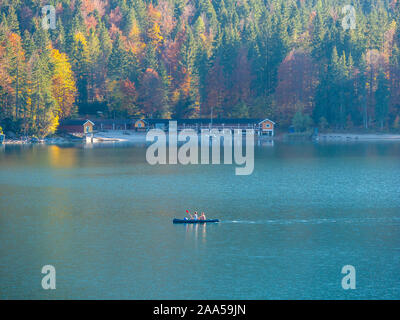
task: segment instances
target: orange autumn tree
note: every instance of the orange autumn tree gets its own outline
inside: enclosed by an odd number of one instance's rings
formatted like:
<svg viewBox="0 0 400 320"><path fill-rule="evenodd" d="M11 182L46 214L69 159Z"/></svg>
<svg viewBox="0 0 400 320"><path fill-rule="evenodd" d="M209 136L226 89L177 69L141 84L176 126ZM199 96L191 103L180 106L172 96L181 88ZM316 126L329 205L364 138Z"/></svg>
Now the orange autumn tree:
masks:
<svg viewBox="0 0 400 320"><path fill-rule="evenodd" d="M127 115L132 116L139 116L140 114L139 110L136 104L137 96L137 91L134 82L130 81L129 79L125 79L125 80L120 82L120 90L122 91L123 95L122 104L122 108L121 108Z"/></svg>
<svg viewBox="0 0 400 320"><path fill-rule="evenodd" d="M72 73L71 66L65 53L61 53L56 49L52 49L51 53L51 57L53 61L54 67L54 72L52 80L52 92L55 99L59 107L59 115L61 119L71 116L76 110L76 106L74 105L77 91L74 78Z"/></svg>
<svg viewBox="0 0 400 320"><path fill-rule="evenodd" d="M138 94L134 83L128 79L123 80L113 80L108 83L109 100L110 102L109 107L109 111L113 113L115 116L130 117L134 116L136 117L141 116L141 112L137 106L136 102Z"/></svg>

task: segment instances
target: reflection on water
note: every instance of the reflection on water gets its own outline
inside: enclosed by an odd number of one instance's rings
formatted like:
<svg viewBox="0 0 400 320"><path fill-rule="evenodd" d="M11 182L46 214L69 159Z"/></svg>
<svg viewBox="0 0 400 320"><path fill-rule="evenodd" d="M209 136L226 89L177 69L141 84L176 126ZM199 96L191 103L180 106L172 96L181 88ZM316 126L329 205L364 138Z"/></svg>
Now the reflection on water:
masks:
<svg viewBox="0 0 400 320"><path fill-rule="evenodd" d="M400 143L356 143L346 144L276 143L256 146L254 173L249 176L236 176L231 165L175 165L151 166L145 161L146 148L140 145L107 143L101 145L31 146L0 146L0 298L35 298L39 299L70 298L207 299L376 298L396 299L400 297L400 286L397 280L400 267ZM181 216L187 209L201 208L209 217L221 219L219 224L173 225L172 218ZM41 290L41 267L47 264L55 265L57 272L57 289L52 292ZM357 272L357 290L345 291L341 288L341 268L347 264L355 265Z"/></svg>
<svg viewBox="0 0 400 320"><path fill-rule="evenodd" d="M268 147L273 147L274 145L274 140L262 139L258 139L257 142L257 146Z"/></svg>
<svg viewBox="0 0 400 320"><path fill-rule="evenodd" d="M206 232L207 224L205 223L203 224L186 224L186 239L190 239L195 241L197 244L197 241L200 241L205 244L206 242Z"/></svg>
<svg viewBox="0 0 400 320"><path fill-rule="evenodd" d="M48 162L51 167L60 168L69 168L76 167L77 165L77 154L78 150L79 149L75 148L64 149L60 147L55 145L52 145L47 148Z"/></svg>

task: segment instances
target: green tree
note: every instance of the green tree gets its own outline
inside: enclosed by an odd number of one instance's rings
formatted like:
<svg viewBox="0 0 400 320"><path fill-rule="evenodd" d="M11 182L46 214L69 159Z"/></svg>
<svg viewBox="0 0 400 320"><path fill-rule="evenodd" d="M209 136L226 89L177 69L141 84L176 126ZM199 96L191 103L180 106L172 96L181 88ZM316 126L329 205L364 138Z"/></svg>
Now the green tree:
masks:
<svg viewBox="0 0 400 320"><path fill-rule="evenodd" d="M120 35L118 33L114 42L109 60L108 71L109 69L109 76L115 79L120 79L125 78L127 73L128 67L127 53L123 42Z"/></svg>
<svg viewBox="0 0 400 320"><path fill-rule="evenodd" d="M307 130L311 127L312 123L312 120L310 116L302 113L302 111L298 110L295 114L292 120L292 124L296 132L303 132Z"/></svg>
<svg viewBox="0 0 400 320"><path fill-rule="evenodd" d="M389 83L382 69L379 73L377 81L377 88L375 94L375 99L376 103L375 106L375 110L376 118L380 126L381 131L382 130L387 120L389 105L390 92Z"/></svg>
<svg viewBox="0 0 400 320"><path fill-rule="evenodd" d="M88 80L90 60L90 53L86 38L84 34L78 31L74 36L74 40L72 50L72 59L71 59L73 70L75 74L77 80L77 84L78 94L77 101L80 106L87 104L88 100Z"/></svg>

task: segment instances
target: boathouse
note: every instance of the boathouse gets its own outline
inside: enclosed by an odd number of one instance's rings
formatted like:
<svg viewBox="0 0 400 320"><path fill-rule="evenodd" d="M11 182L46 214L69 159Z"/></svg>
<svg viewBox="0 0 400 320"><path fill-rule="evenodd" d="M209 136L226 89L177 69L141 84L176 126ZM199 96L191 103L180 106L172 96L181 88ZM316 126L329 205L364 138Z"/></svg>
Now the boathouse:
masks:
<svg viewBox="0 0 400 320"><path fill-rule="evenodd" d="M126 119L110 119L95 118L91 119L83 119L65 120L61 121L58 130L59 132L78 133L93 133L94 131L113 130L131 130L134 128L134 124L136 120Z"/></svg>
<svg viewBox="0 0 400 320"><path fill-rule="evenodd" d="M269 119L264 119L259 123L260 133L262 135L274 136L274 130L275 122L274 122Z"/></svg>
<svg viewBox="0 0 400 320"><path fill-rule="evenodd" d="M88 120L86 120L86 121L83 125L83 130L85 134L93 133L94 123L92 121Z"/></svg>
<svg viewBox="0 0 400 320"><path fill-rule="evenodd" d="M133 129L133 125L135 120L129 119L96 119L92 120L96 123L95 129L100 131L107 130L129 130Z"/></svg>
<svg viewBox="0 0 400 320"><path fill-rule="evenodd" d="M113 130L124 130L147 131L154 128L168 131L170 121L176 121L178 131L186 129L192 129L199 132L203 129L233 130L238 129L244 130L249 129L255 130L257 134L261 135L274 136L275 122L269 119L248 119L244 118L238 119L221 119L200 118L198 119L105 119L65 120L60 123L59 132L80 133L93 133L94 131Z"/></svg>
<svg viewBox="0 0 400 320"><path fill-rule="evenodd" d="M139 119L134 122L134 127L136 131L146 131L148 127L148 124L146 120L142 119Z"/></svg>
<svg viewBox="0 0 400 320"><path fill-rule="evenodd" d="M258 134L263 135L274 136L275 122L269 119L248 119L244 118L238 119L212 119L206 118L208 119L146 119L147 129L156 128L161 129L167 131L168 127L170 121L177 121L177 125L178 131L185 129L192 129L199 131L202 129L228 129L232 130L239 129L243 130L250 129L254 129Z"/></svg>
<svg viewBox="0 0 400 320"><path fill-rule="evenodd" d="M64 133L92 133L94 129L94 124L95 123L90 120L86 119L73 119L69 120L62 120L59 125L58 130L59 132Z"/></svg>

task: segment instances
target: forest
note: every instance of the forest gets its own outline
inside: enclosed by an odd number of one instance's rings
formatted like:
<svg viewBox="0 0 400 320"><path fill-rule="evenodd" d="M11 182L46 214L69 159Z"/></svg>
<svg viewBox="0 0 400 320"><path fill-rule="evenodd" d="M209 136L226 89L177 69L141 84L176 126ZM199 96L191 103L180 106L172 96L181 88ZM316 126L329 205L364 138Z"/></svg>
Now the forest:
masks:
<svg viewBox="0 0 400 320"><path fill-rule="evenodd" d="M398 131L400 126L400 1L394 0L113 0L0 0L0 124L4 131L12 131L18 134L46 136L55 132L60 121L64 119L91 116L111 118L210 118L271 118L283 129L295 124L296 130L301 131L311 127L318 127L322 130L353 130ZM43 26L49 12L42 10L47 4L55 7L54 26L49 28ZM354 25L349 27L348 11L342 11L347 4L354 7Z"/></svg>

